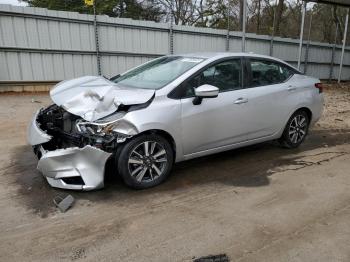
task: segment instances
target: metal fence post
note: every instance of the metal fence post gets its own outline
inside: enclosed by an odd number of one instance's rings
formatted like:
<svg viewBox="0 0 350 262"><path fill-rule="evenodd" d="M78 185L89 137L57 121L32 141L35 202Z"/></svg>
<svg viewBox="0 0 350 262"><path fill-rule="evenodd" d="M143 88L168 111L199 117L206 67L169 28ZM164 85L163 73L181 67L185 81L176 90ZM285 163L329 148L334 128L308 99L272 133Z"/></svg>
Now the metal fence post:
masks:
<svg viewBox="0 0 350 262"><path fill-rule="evenodd" d="M310 15L310 19L308 33L308 39L305 53L304 66L304 74L308 73L307 72L308 60L309 52L310 38L311 34L312 18L312 12Z"/></svg>
<svg viewBox="0 0 350 262"><path fill-rule="evenodd" d="M301 23L300 38L299 46L298 57L298 70L300 70L301 62L302 50L303 40L304 26L305 18L306 8L307 2L304 2L302 9L302 19Z"/></svg>
<svg viewBox="0 0 350 262"><path fill-rule="evenodd" d="M247 0L243 0L243 14L242 31L242 52L245 52L246 36L246 22L247 4Z"/></svg>
<svg viewBox="0 0 350 262"><path fill-rule="evenodd" d="M350 7L347 11L346 19L345 21L345 25L343 41L342 51L341 55L341 59L340 63L338 79L338 83L340 83L341 79L342 69L344 56L346 41L348 25L349 15L349 13Z"/></svg>
<svg viewBox="0 0 350 262"><path fill-rule="evenodd" d="M100 58L99 45L98 30L97 23L96 6L96 0L94 0L93 3L94 21L95 40L96 52L97 63L97 67L98 75L101 75L101 67Z"/></svg>
<svg viewBox="0 0 350 262"><path fill-rule="evenodd" d="M335 56L335 51L337 39L338 29L339 24L337 22L336 24L336 29L335 33L334 42L332 49L331 63L330 68L329 81L330 83L333 77L334 60Z"/></svg>
<svg viewBox="0 0 350 262"><path fill-rule="evenodd" d="M169 52L170 54L174 54L174 47L173 40L174 42L173 37L173 25L171 22L169 30Z"/></svg>
<svg viewBox="0 0 350 262"><path fill-rule="evenodd" d="M276 12L277 7L278 3L278 0L276 0L274 12L273 21L273 25L271 38L270 45L270 50L269 55L272 56L273 56L273 44L274 40L275 28Z"/></svg>
<svg viewBox="0 0 350 262"><path fill-rule="evenodd" d="M227 20L227 28L226 43L226 49L227 53L229 51L229 47L230 33L230 2L228 2L228 8L227 17L228 15Z"/></svg>
<svg viewBox="0 0 350 262"><path fill-rule="evenodd" d="M170 17L169 34L169 52L170 54L174 54L174 45L173 40L174 42L173 36L174 38L173 33L173 24L174 20L173 13L173 0L171 0L170 3Z"/></svg>

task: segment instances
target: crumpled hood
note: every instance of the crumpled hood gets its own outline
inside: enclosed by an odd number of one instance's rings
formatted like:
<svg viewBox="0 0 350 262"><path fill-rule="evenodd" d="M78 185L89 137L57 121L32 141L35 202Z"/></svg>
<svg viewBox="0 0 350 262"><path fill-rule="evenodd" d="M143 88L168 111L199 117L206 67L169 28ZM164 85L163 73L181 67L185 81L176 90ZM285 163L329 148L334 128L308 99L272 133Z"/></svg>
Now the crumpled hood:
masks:
<svg viewBox="0 0 350 262"><path fill-rule="evenodd" d="M71 80L63 81L57 84L50 92L50 96L54 103L71 113L79 116L88 121L94 121L115 112L120 104L127 105L133 105L146 103L148 101L153 97L155 90L129 88L121 87L105 78L100 76L86 76Z"/></svg>

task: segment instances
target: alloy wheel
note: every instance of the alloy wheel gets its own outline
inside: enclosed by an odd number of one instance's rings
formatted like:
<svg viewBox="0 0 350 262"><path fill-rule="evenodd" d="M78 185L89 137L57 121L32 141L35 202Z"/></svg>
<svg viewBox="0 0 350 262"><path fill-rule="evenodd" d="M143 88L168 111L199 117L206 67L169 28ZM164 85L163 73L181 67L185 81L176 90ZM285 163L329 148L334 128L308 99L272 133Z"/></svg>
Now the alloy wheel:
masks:
<svg viewBox="0 0 350 262"><path fill-rule="evenodd" d="M305 116L301 115L296 115L292 120L290 123L288 133L290 141L295 144L300 142L305 137L307 129L307 120Z"/></svg>
<svg viewBox="0 0 350 262"><path fill-rule="evenodd" d="M130 175L138 181L139 183L144 182L149 182L153 181L162 175L166 169L168 162L167 154L165 149L160 143L153 141L144 141L135 147L129 156L128 163L128 167Z"/></svg>

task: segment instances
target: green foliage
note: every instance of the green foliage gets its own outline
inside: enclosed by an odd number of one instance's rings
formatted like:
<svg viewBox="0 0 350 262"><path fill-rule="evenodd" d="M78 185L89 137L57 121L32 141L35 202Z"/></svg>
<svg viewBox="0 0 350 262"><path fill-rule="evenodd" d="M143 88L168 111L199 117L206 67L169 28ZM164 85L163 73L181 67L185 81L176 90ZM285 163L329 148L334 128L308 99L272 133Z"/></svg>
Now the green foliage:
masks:
<svg viewBox="0 0 350 262"><path fill-rule="evenodd" d="M163 13L159 7L152 4L153 1L147 1L139 2L135 0L95 0L96 6L96 10L97 14L104 14L113 17L121 17L137 19L144 20L148 20L159 21L163 15ZM23 2L27 2L29 6L46 8L54 10L72 11L75 12L93 14L93 6L85 6L84 0L22 0Z"/></svg>
<svg viewBox="0 0 350 262"><path fill-rule="evenodd" d="M83 0L22 0L22 2L27 2L29 6L45 8L55 10L74 11L82 13L89 13L89 11L90 7L85 6Z"/></svg>

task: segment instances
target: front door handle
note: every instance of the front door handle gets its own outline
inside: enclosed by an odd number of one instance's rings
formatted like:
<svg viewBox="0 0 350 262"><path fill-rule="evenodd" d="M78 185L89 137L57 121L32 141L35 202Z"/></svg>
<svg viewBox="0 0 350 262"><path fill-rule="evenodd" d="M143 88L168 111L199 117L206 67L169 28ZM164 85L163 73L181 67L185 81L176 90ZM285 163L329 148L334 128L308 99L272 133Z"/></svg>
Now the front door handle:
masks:
<svg viewBox="0 0 350 262"><path fill-rule="evenodd" d="M289 85L291 86L288 86L287 90L289 91L293 91L296 90L296 87Z"/></svg>
<svg viewBox="0 0 350 262"><path fill-rule="evenodd" d="M243 97L239 98L233 103L236 104L241 104L249 102L248 101L248 99L246 98L241 98Z"/></svg>

